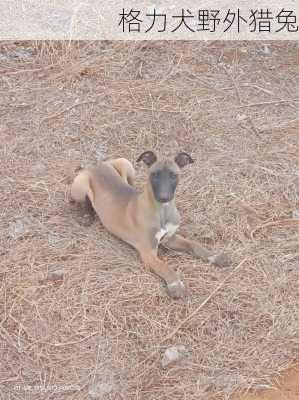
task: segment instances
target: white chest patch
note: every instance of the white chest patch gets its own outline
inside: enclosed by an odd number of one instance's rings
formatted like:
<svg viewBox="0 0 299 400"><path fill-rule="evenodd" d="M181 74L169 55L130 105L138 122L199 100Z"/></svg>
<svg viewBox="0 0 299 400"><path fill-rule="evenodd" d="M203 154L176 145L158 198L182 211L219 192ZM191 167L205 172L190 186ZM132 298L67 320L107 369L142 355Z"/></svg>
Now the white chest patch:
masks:
<svg viewBox="0 0 299 400"><path fill-rule="evenodd" d="M175 233L179 226L180 225L175 225L170 223L166 223L165 227L162 228L156 233L155 238L157 239L158 243L160 242L162 238L166 237L170 237Z"/></svg>

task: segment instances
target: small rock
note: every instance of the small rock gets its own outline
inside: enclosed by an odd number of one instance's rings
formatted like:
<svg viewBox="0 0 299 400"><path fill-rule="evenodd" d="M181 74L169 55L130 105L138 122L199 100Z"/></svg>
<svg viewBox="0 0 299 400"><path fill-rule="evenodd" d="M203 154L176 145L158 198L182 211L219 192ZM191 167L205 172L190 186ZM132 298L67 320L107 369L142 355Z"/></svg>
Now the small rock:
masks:
<svg viewBox="0 0 299 400"><path fill-rule="evenodd" d="M295 219L299 219L299 209L297 210L293 210L292 213L292 218Z"/></svg>
<svg viewBox="0 0 299 400"><path fill-rule="evenodd" d="M15 60L25 62L23 61L27 61L33 58L33 53L32 49L28 48L20 48L18 49L6 52L1 52L0 55L0 61L11 61Z"/></svg>
<svg viewBox="0 0 299 400"><path fill-rule="evenodd" d="M114 391L116 386L114 380L113 375L109 374L104 374L96 377L94 381L90 386L88 390L89 396L93 399L98 400L103 399L103 396L109 394Z"/></svg>
<svg viewBox="0 0 299 400"><path fill-rule="evenodd" d="M61 268L54 268L48 272L48 280L56 281L63 280L64 274L64 270Z"/></svg>
<svg viewBox="0 0 299 400"><path fill-rule="evenodd" d="M249 117L247 115L243 114L237 114L237 120L239 121L243 121L247 119Z"/></svg>
<svg viewBox="0 0 299 400"><path fill-rule="evenodd" d="M169 365L178 361L182 360L187 354L187 348L183 345L180 345L176 346L172 346L166 349L161 361L162 368L166 368Z"/></svg>
<svg viewBox="0 0 299 400"><path fill-rule="evenodd" d="M272 54L272 50L270 49L269 45L265 44L263 44L262 48L258 50L258 52L264 55L270 55Z"/></svg>
<svg viewBox="0 0 299 400"><path fill-rule="evenodd" d="M19 218L14 221L15 222L10 223L9 228L9 235L12 239L16 240L20 238L26 234L27 233L28 233L30 225L31 225L31 220L27 217L22 217L24 218Z"/></svg>

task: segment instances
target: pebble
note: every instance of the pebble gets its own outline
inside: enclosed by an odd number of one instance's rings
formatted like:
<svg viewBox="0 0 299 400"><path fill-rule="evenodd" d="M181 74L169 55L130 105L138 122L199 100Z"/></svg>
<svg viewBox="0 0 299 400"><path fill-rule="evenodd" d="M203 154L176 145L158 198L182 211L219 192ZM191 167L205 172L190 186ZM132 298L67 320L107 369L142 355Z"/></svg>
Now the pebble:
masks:
<svg viewBox="0 0 299 400"><path fill-rule="evenodd" d="M268 46L270 45L264 44L263 44L262 48L258 50L259 52L260 53L264 55L271 55L272 53L272 51L270 47Z"/></svg>
<svg viewBox="0 0 299 400"><path fill-rule="evenodd" d="M14 221L15 222L10 223L9 228L9 235L12 239L16 240L20 238L26 234L27 233L28 233L30 225L31 225L31 220L28 218L30 217L22 217L24 218L19 218Z"/></svg>
<svg viewBox="0 0 299 400"><path fill-rule="evenodd" d="M48 279L54 281L56 281L63 280L64 274L64 270L61 268L57 268L48 272Z"/></svg>
<svg viewBox="0 0 299 400"><path fill-rule="evenodd" d="M172 364L181 360L187 355L187 348L183 345L178 345L176 346L172 346L166 349L161 360L162 369L163 368L165 368L171 364Z"/></svg>
<svg viewBox="0 0 299 400"><path fill-rule="evenodd" d="M292 218L298 220L299 220L299 209L295 210L293 210L292 213Z"/></svg>

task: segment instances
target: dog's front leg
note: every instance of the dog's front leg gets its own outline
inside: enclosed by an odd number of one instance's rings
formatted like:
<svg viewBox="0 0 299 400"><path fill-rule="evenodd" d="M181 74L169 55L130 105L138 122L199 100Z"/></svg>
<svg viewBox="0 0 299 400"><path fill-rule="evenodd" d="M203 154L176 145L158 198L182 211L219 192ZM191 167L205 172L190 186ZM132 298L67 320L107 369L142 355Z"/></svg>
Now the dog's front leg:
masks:
<svg viewBox="0 0 299 400"><path fill-rule="evenodd" d="M222 267L226 267L230 265L230 261L228 257L223 253L217 254L203 247L195 241L185 238L178 234L174 234L174 235L166 239L162 244L167 248L182 252L186 252L194 256L203 260Z"/></svg>
<svg viewBox="0 0 299 400"><path fill-rule="evenodd" d="M173 269L160 259L159 259L155 250L139 250L142 259L147 269L154 273L164 280L166 284L168 294L174 299L183 298L187 296L187 291L183 283L179 278L177 274Z"/></svg>

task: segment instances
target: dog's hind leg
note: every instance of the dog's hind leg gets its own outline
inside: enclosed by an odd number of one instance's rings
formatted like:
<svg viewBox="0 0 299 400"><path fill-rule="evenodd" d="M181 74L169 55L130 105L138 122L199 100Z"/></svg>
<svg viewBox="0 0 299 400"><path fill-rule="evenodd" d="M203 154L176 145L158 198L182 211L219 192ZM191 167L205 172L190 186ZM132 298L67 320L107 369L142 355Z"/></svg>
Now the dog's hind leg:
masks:
<svg viewBox="0 0 299 400"><path fill-rule="evenodd" d="M80 224L87 226L91 225L94 222L96 214L94 209L92 205L93 197L93 193L90 185L88 173L87 171L83 171L77 175L74 180L71 186L70 193L70 200L79 204L80 210Z"/></svg>
<svg viewBox="0 0 299 400"><path fill-rule="evenodd" d="M110 160L105 163L109 164L114 167L114 168L126 183L132 186L133 186L135 178L136 173L134 168L131 162L128 160L124 158L119 158L117 159Z"/></svg>

